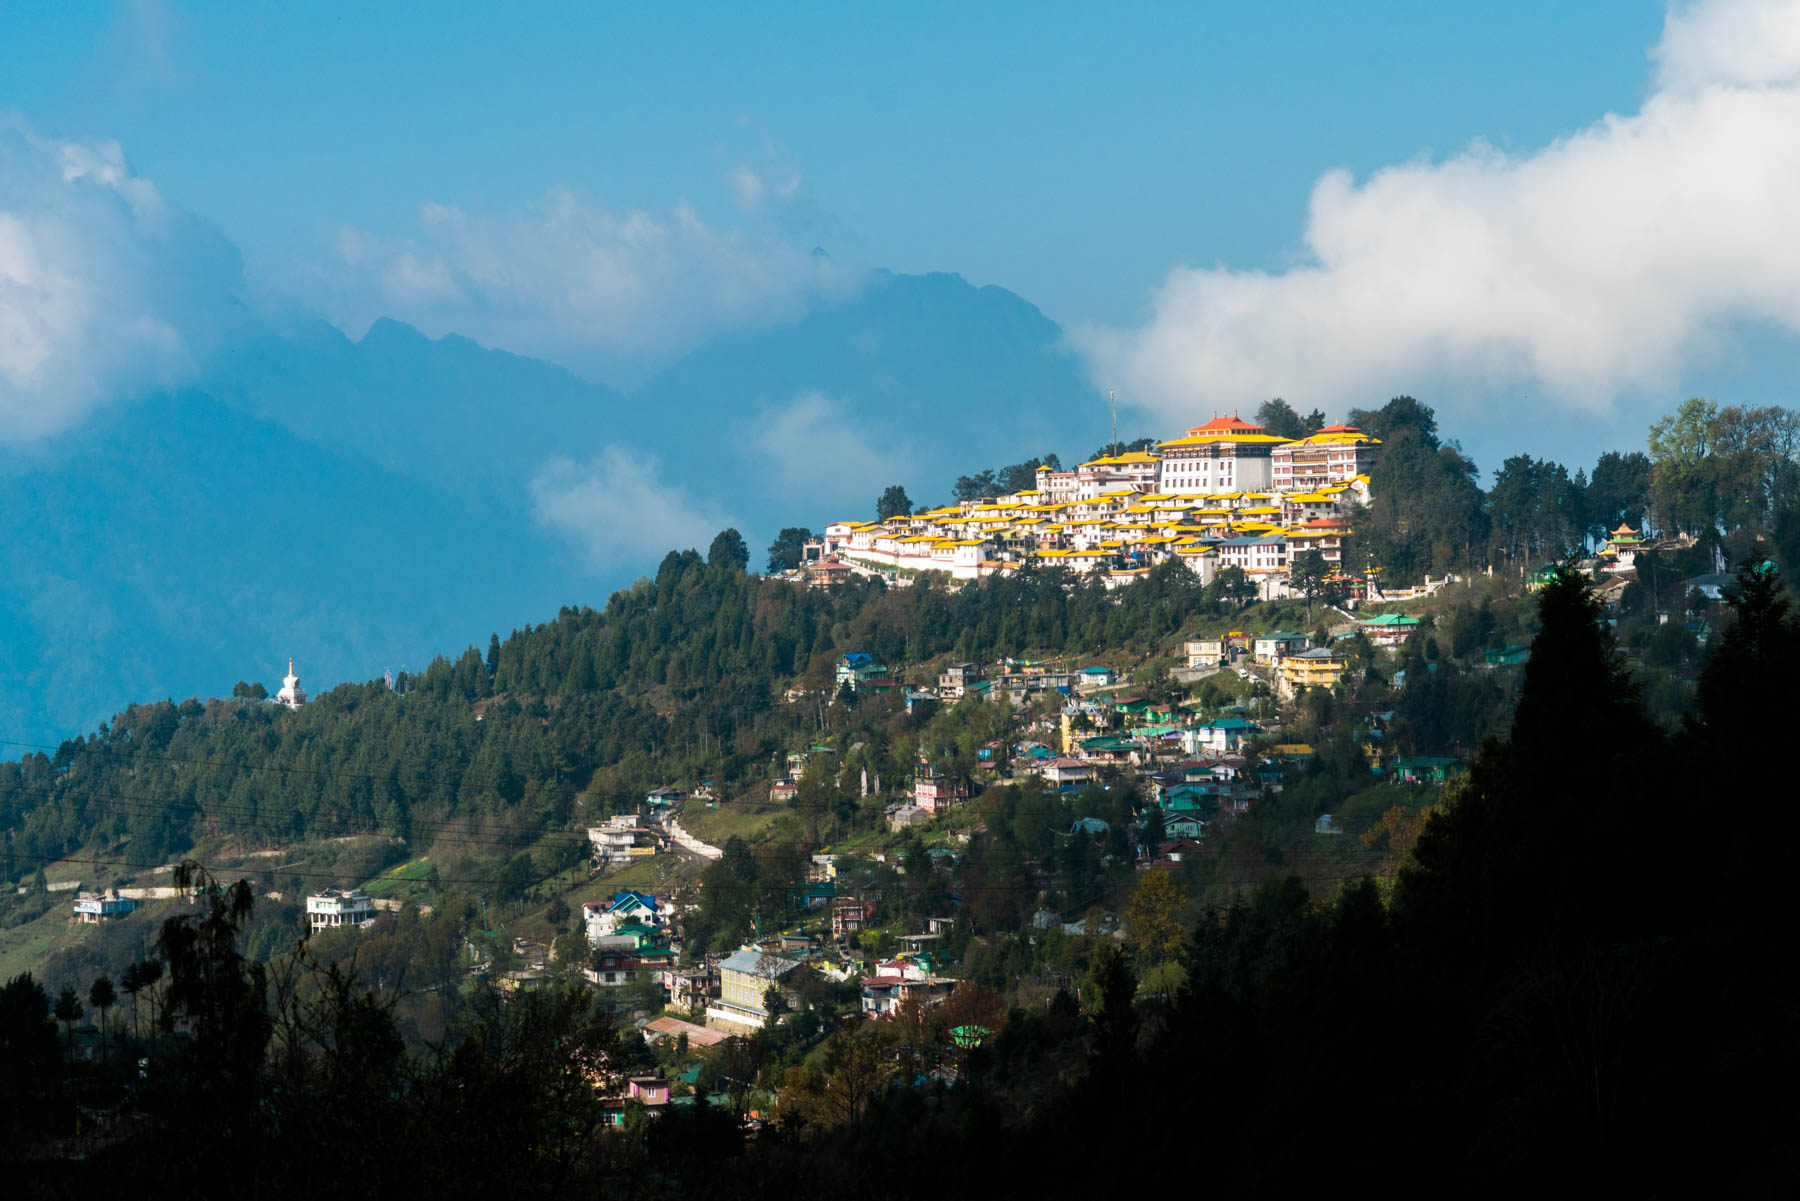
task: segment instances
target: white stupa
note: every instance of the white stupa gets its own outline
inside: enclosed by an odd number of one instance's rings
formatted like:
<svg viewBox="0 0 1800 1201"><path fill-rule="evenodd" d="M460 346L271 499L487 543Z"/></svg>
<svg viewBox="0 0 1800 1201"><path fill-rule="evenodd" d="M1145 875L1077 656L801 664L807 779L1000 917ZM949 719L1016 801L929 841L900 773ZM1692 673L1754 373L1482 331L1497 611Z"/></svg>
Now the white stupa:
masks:
<svg viewBox="0 0 1800 1201"><path fill-rule="evenodd" d="M306 702L308 694L300 686L299 677L295 674L293 661L290 657L288 673L284 679L282 688L276 693L275 701L295 710Z"/></svg>

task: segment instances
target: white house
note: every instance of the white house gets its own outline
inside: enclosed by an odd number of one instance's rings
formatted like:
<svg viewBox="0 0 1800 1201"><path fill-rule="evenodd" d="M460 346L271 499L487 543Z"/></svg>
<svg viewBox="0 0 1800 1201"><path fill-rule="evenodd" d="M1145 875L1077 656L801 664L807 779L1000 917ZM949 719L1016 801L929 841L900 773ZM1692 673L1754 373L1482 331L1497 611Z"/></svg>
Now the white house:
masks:
<svg viewBox="0 0 1800 1201"><path fill-rule="evenodd" d="M1236 717L1225 717L1213 721L1205 725L1188 729L1182 733L1184 753L1196 756L1204 754L1220 755L1234 750L1246 739L1261 731L1255 723Z"/></svg>
<svg viewBox="0 0 1800 1201"><path fill-rule="evenodd" d="M652 832L642 826L635 815L624 814L611 817L601 826L588 828L593 861L603 868L626 862L631 858L655 854Z"/></svg>
<svg viewBox="0 0 1800 1201"><path fill-rule="evenodd" d="M84 924L96 924L126 916L137 908L137 900L121 896L116 889L99 892L80 892L73 905L73 915L75 920Z"/></svg>
<svg viewBox="0 0 1800 1201"><path fill-rule="evenodd" d="M360 889L341 890L327 887L323 892L309 895L307 899L307 919L314 932L327 928L358 927L373 921L376 912L373 899Z"/></svg>
<svg viewBox="0 0 1800 1201"><path fill-rule="evenodd" d="M1057 786L1090 782L1095 778L1095 764L1071 757L1059 757L1043 761L1034 769L1048 783Z"/></svg>

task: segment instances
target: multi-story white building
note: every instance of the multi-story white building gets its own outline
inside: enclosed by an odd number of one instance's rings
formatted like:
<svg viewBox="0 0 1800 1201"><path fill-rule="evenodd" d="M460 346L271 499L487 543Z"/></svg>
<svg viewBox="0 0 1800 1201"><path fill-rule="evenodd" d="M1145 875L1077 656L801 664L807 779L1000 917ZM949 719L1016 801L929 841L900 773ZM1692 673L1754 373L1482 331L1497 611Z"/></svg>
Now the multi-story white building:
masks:
<svg viewBox="0 0 1800 1201"><path fill-rule="evenodd" d="M1273 534L1262 536L1250 536L1225 539L1216 544L1220 568L1236 567L1248 572L1264 570L1285 569L1288 565L1289 540L1283 535Z"/></svg>
<svg viewBox="0 0 1800 1201"><path fill-rule="evenodd" d="M595 864L604 868L625 862L632 858L656 853L654 832L643 826L636 814L623 814L610 817L602 826L587 828Z"/></svg>
<svg viewBox="0 0 1800 1201"><path fill-rule="evenodd" d="M1271 451L1288 440L1267 433L1266 428L1232 417L1216 416L1206 424L1188 429L1182 437L1158 445L1160 465L1155 491L1164 496L1210 494L1269 490L1272 482Z"/></svg>
<svg viewBox="0 0 1800 1201"><path fill-rule="evenodd" d="M1380 441L1356 427L1341 424L1326 427L1306 438L1276 446L1271 455L1272 487L1279 492L1307 492L1337 484L1344 484L1370 471L1379 453Z"/></svg>
<svg viewBox="0 0 1800 1201"><path fill-rule="evenodd" d="M1036 475L1036 494L1041 503L1065 504L1077 499L1080 489L1080 480L1078 471L1054 472L1048 467L1039 465Z"/></svg>
<svg viewBox="0 0 1800 1201"><path fill-rule="evenodd" d="M327 887L323 892L309 895L307 899L307 919L313 931L331 928L360 926L374 919L376 911L373 900L361 889L341 890Z"/></svg>
<svg viewBox="0 0 1800 1201"><path fill-rule="evenodd" d="M1160 456L1146 452L1138 451L1094 459L1079 465L1077 469L1077 486L1075 499L1087 500L1109 492L1121 491L1148 493L1156 490L1159 474Z"/></svg>
<svg viewBox="0 0 1800 1201"><path fill-rule="evenodd" d="M137 906L137 900L124 897L115 889L98 892L80 892L73 905L73 916L76 921L86 924L95 924L123 917L134 911Z"/></svg>

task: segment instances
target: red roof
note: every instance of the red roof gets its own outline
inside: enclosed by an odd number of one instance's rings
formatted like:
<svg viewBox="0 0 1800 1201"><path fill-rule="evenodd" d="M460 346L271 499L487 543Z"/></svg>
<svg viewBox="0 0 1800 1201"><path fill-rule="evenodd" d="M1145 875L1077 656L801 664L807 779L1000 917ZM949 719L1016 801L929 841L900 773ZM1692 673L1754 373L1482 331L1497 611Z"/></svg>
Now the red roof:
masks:
<svg viewBox="0 0 1800 1201"><path fill-rule="evenodd" d="M1236 417L1217 416L1203 425L1190 428L1186 432L1190 437L1207 433L1261 433L1265 428L1250 422L1243 421Z"/></svg>
<svg viewBox="0 0 1800 1201"><path fill-rule="evenodd" d="M1318 431L1320 433L1361 433L1365 432L1358 427L1346 424L1338 424L1327 426Z"/></svg>

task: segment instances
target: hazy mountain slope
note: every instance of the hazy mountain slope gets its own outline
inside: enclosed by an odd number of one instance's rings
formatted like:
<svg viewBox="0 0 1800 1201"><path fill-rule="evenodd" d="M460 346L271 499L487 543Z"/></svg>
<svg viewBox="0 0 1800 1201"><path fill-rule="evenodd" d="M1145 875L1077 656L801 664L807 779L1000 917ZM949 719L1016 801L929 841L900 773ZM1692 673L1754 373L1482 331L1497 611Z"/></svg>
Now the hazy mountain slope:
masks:
<svg viewBox="0 0 1800 1201"><path fill-rule="evenodd" d="M463 337L430 339L408 324L379 320L356 342L324 322L307 320L263 332L237 348L204 387L226 404L280 425L306 440L500 510L523 512L528 497L523 485L552 455L574 453L606 442L623 415L619 394L548 363L482 347Z"/></svg>
<svg viewBox="0 0 1800 1201"><path fill-rule="evenodd" d="M291 653L309 684L368 677L466 644L492 630L549 616L560 602L604 600L581 584L562 551L517 521L472 516L454 499L367 464L352 462L194 392L119 407L47 446L0 456L0 510L5 549L0 572L0 738L46 741L91 726L132 700L226 694L237 679L278 680Z"/></svg>
<svg viewBox="0 0 1800 1201"><path fill-rule="evenodd" d="M648 382L634 398L636 413L671 453L700 436L719 440L743 487L759 493L773 516L820 519L807 503L852 500L872 512L876 490L886 483L904 482L916 500L945 499L955 475L1052 450L1067 458L1087 453L1107 439L1107 406L1062 344L1062 330L1033 305L1001 287L974 287L956 275L904 276L881 272L852 300L820 309L793 325L716 338ZM851 461L887 476L834 477L827 463L807 464L805 454L782 455L781 446L792 445L821 454L847 450ZM794 410L797 399L816 392L830 399L829 410L815 404L800 414L828 413L830 421L801 420Z"/></svg>
<svg viewBox="0 0 1800 1201"><path fill-rule="evenodd" d="M722 337L698 349L627 398L552 365L382 320L356 341L321 321L247 322L235 347L194 392L117 406L48 444L0 453L0 493L6 541L0 568L0 736L43 741L89 727L134 699L226 692L237 678L276 679L292 653L309 685L323 686L456 649L492 630L546 619L566 602L595 602L661 560L634 541L598 567L533 521L530 483L553 457L571 458L609 485L609 446L648 466L635 485L737 521L756 559L777 528L871 511L880 487L901 481L918 501L947 499L955 475L1053 450L1071 459L1105 440L1105 408L1062 347L1060 329L1016 294L950 277L877 274L864 290L788 326ZM608 515L595 538L604 546L622 516Z"/></svg>

